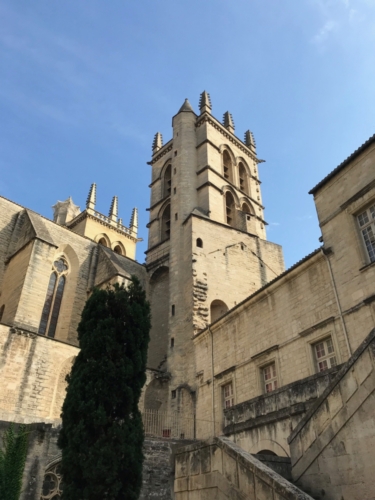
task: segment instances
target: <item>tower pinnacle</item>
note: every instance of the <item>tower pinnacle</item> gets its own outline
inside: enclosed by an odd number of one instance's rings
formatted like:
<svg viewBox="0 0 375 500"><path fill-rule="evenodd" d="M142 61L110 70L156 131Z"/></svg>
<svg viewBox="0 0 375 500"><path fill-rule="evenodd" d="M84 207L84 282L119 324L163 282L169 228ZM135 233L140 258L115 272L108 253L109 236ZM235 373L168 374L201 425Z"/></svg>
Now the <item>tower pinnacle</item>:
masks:
<svg viewBox="0 0 375 500"><path fill-rule="evenodd" d="M92 183L90 189L87 199L86 204L86 208L90 209L95 210L96 198L96 183Z"/></svg>
<svg viewBox="0 0 375 500"><path fill-rule="evenodd" d="M152 148L153 153L156 153L163 145L163 138L161 133L159 132L157 132L154 137Z"/></svg>
<svg viewBox="0 0 375 500"><path fill-rule="evenodd" d="M248 146L255 154L256 150L256 144L253 133L249 130L248 129L245 133L245 136L244 141L247 147Z"/></svg>
<svg viewBox="0 0 375 500"><path fill-rule="evenodd" d="M118 211L118 197L116 196L114 196L112 200L112 201L109 213L109 217L111 220L111 221L115 222L117 221Z"/></svg>
<svg viewBox="0 0 375 500"><path fill-rule="evenodd" d="M138 224L138 211L136 207L133 209L130 221L130 230L136 234L137 234Z"/></svg>
<svg viewBox="0 0 375 500"><path fill-rule="evenodd" d="M225 128L232 133L234 133L235 126L234 125L233 119L231 114L230 114L228 110L225 114L224 112L223 120L223 124Z"/></svg>
<svg viewBox="0 0 375 500"><path fill-rule="evenodd" d="M205 91L203 92L202 92L200 96L199 107L201 114L204 112L212 113L211 112L212 107L211 102L210 95Z"/></svg>

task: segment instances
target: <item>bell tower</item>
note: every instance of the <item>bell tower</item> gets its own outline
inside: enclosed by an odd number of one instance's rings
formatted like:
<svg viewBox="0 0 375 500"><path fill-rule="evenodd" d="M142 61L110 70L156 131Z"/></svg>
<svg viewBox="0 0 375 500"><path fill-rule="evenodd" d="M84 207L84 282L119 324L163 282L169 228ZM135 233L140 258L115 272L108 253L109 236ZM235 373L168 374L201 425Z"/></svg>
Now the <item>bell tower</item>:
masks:
<svg viewBox="0 0 375 500"><path fill-rule="evenodd" d="M173 136L166 144L158 131L153 141L151 165L152 170L149 234L146 264L150 279L150 296L153 320L148 366L165 373L169 381L168 395L162 405L184 411L194 404L195 383L196 377L192 337L241 301L285 270L281 247L266 240L264 213L262 202L258 167L262 160L257 159L254 135L246 130L244 142L235 135L235 127L232 115L226 111L222 123L212 115L211 99L207 91L200 95L199 114L195 113L187 98L172 120Z"/></svg>

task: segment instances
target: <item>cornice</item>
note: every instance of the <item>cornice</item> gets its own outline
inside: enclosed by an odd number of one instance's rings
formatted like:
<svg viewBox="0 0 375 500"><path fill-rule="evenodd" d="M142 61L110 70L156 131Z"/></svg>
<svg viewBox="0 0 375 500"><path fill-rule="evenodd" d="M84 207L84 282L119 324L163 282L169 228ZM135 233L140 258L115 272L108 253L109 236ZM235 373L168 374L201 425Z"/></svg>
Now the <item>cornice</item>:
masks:
<svg viewBox="0 0 375 500"><path fill-rule="evenodd" d="M223 135L231 142L237 146L238 148L255 162L258 164L264 162L265 160L258 159L256 155L239 139L235 135L231 133L217 120L211 115L206 112L199 116L196 122L196 128L200 127L203 123L207 122L211 125Z"/></svg>
<svg viewBox="0 0 375 500"><path fill-rule="evenodd" d="M197 191L201 190L203 188L208 186L213 188L220 192L220 194L222 194L223 196L224 192L222 190L211 182L209 181L208 181L203 184L197 187Z"/></svg>
<svg viewBox="0 0 375 500"><path fill-rule="evenodd" d="M146 207L146 211L151 211L155 208L160 205L164 202L169 198L170 198L170 195L168 195L161 199L153 205L151 207L147 208Z"/></svg>
<svg viewBox="0 0 375 500"><path fill-rule="evenodd" d="M155 163L166 154L170 151L172 150L173 145L173 141L172 139L162 147L152 158L150 162L147 162L147 164L152 165Z"/></svg>
<svg viewBox="0 0 375 500"><path fill-rule="evenodd" d="M264 210L266 208L256 200L249 196L248 194L241 190L227 179L218 172L208 165L207 165L200 170L195 174L199 175L205 171L208 170L212 171L215 174L223 180L225 181L225 184L227 184L237 191L242 194L249 200L254 203L259 207ZM222 190L218 188L216 189L219 189L222 194L223 194ZM261 182L256 179L259 183L260 185L260 183Z"/></svg>

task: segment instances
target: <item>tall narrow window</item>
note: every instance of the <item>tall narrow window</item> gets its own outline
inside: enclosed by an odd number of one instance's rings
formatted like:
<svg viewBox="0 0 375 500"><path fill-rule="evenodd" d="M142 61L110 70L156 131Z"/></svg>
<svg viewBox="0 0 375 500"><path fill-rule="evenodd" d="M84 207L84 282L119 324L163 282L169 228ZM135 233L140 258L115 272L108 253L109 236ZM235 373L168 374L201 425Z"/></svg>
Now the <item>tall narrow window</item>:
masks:
<svg viewBox="0 0 375 500"><path fill-rule="evenodd" d="M368 209L361 213L357 218L360 228L363 239L367 252L370 262L375 262L375 204Z"/></svg>
<svg viewBox="0 0 375 500"><path fill-rule="evenodd" d="M228 191L225 196L226 212L226 220L227 224L233 226L234 228L235 206L234 199L232 194Z"/></svg>
<svg viewBox="0 0 375 500"><path fill-rule="evenodd" d="M171 222L170 205L169 203L164 210L162 217L162 231L161 238L162 236L162 241L170 238L170 226Z"/></svg>
<svg viewBox="0 0 375 500"><path fill-rule="evenodd" d="M275 363L271 363L263 368L262 371L263 375L264 389L266 393L271 392L276 389L278 388L278 384L277 377L276 367Z"/></svg>
<svg viewBox="0 0 375 500"><path fill-rule="evenodd" d="M228 152L224 150L223 155L223 174L225 179L227 180L231 183L233 183L233 167L231 158Z"/></svg>
<svg viewBox="0 0 375 500"><path fill-rule="evenodd" d="M45 335L47 333L48 336L53 338L55 335L63 294L66 280L66 275L68 271L68 266L65 258L61 258L54 262L53 265L48 287L45 302L43 309L40 323L38 333Z"/></svg>
<svg viewBox="0 0 375 500"><path fill-rule="evenodd" d="M333 367L337 364L332 338L329 337L313 345L313 347L315 354L315 358L318 372L320 372Z"/></svg>
<svg viewBox="0 0 375 500"><path fill-rule="evenodd" d="M248 189L248 180L247 173L245 167L241 161L239 164L239 186L241 190L247 194L249 194Z"/></svg>
<svg viewBox="0 0 375 500"><path fill-rule="evenodd" d="M171 192L171 172L172 168L170 164L169 164L166 169L164 175L164 190L163 197L170 196Z"/></svg>
<svg viewBox="0 0 375 500"><path fill-rule="evenodd" d="M223 401L223 405L224 409L234 406L234 399L233 386L231 382L222 386Z"/></svg>

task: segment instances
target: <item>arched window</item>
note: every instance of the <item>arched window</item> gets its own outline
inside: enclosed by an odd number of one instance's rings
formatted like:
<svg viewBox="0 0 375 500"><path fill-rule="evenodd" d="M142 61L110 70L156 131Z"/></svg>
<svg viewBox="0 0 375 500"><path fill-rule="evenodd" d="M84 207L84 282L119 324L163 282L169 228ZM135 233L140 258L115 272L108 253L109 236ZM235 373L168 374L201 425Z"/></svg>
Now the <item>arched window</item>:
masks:
<svg viewBox="0 0 375 500"><path fill-rule="evenodd" d="M170 204L168 204L165 208L162 216L162 220L161 237L162 241L170 238L170 210Z"/></svg>
<svg viewBox="0 0 375 500"><path fill-rule="evenodd" d="M210 308L211 318L211 323L215 321L225 314L228 310L227 306L223 301L219 300L214 300L211 304Z"/></svg>
<svg viewBox="0 0 375 500"><path fill-rule="evenodd" d="M171 194L171 164L169 164L166 169L164 175L164 182L163 197L170 196Z"/></svg>
<svg viewBox="0 0 375 500"><path fill-rule="evenodd" d="M250 208L249 207L247 203L243 203L241 207L242 212L249 214L251 214Z"/></svg>
<svg viewBox="0 0 375 500"><path fill-rule="evenodd" d="M244 165L241 161L239 164L239 188L244 192L249 195L248 184L248 178L246 170Z"/></svg>
<svg viewBox="0 0 375 500"><path fill-rule="evenodd" d="M226 179L231 183L233 183L233 167L231 158L228 152L229 151L224 150L223 155L223 172L225 179Z"/></svg>
<svg viewBox="0 0 375 500"><path fill-rule="evenodd" d="M45 335L47 333L48 336L53 338L55 334L61 304L66 280L66 275L68 271L68 266L66 260L62 257L53 263L52 272L50 278L40 323L38 333Z"/></svg>
<svg viewBox="0 0 375 500"><path fill-rule="evenodd" d="M233 195L228 191L225 196L226 214L226 223L234 228L235 224L235 205Z"/></svg>
<svg viewBox="0 0 375 500"><path fill-rule="evenodd" d="M203 248L203 242L201 238L197 238L196 242L196 246L200 248Z"/></svg>
<svg viewBox="0 0 375 500"><path fill-rule="evenodd" d="M114 252L120 255L125 255L125 253L121 247L120 245L116 245L113 250L114 250Z"/></svg>
<svg viewBox="0 0 375 500"><path fill-rule="evenodd" d="M107 247L108 246L106 241L105 238L102 238L97 242L103 246Z"/></svg>

